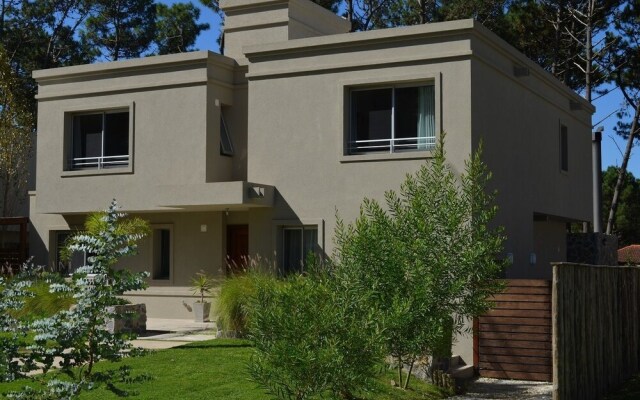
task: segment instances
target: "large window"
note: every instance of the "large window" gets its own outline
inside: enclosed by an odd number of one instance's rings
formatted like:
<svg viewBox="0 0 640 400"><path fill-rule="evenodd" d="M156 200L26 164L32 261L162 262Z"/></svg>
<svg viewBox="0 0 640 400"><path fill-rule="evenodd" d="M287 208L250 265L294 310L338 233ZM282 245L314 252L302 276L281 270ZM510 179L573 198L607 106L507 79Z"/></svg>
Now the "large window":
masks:
<svg viewBox="0 0 640 400"><path fill-rule="evenodd" d="M300 226L298 227L287 227L283 228L283 273L299 272L304 270L306 258L311 253L317 253L318 233L317 226Z"/></svg>
<svg viewBox="0 0 640 400"><path fill-rule="evenodd" d="M73 116L72 121L71 151L69 163L69 169L74 170L125 167L129 165L129 141L130 119L128 110L115 110L113 111L78 114Z"/></svg>
<svg viewBox="0 0 640 400"><path fill-rule="evenodd" d="M348 146L348 154L356 154L374 152L386 152L390 153L406 151L429 150L435 146L435 92L433 84L422 86L403 86L369 89L353 89L350 94L350 134Z"/></svg>

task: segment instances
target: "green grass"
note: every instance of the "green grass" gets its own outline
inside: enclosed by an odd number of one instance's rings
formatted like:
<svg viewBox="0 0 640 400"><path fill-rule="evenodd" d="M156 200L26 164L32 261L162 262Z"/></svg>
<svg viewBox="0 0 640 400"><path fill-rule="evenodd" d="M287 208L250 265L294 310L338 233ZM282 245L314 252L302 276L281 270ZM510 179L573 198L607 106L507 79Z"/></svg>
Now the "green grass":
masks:
<svg viewBox="0 0 640 400"><path fill-rule="evenodd" d="M152 380L136 383L118 383L116 388L129 392L132 399L173 400L177 399L186 400L224 399L229 400L257 400L273 398L249 379L246 366L252 351L248 341L221 339L203 342L197 342L176 348L153 352L143 357L128 359L120 363L131 367L132 375L148 374ZM372 393L363 394L361 399L372 400L397 400L438 399L443 397L439 389L415 379L411 381L412 390L405 391L390 387L389 382L395 375L390 371L376 382ZM101 400L122 398L103 386L95 390L83 393L81 399ZM0 383L0 394L17 389L29 382ZM114 364L98 364L97 371L113 368Z"/></svg>

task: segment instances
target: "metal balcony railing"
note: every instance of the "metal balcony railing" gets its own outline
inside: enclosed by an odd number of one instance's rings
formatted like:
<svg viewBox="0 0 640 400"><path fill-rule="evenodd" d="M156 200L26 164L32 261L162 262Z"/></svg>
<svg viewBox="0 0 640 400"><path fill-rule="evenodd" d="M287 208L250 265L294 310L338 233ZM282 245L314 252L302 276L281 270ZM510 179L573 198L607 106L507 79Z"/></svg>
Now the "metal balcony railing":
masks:
<svg viewBox="0 0 640 400"><path fill-rule="evenodd" d="M380 152L384 151L392 153L406 151L427 150L431 150L435 147L436 141L436 137L411 137L409 138L378 139L372 140L361 140L351 141L349 144L349 152L353 153Z"/></svg>
<svg viewBox="0 0 640 400"><path fill-rule="evenodd" d="M78 169L100 169L118 167L127 166L129 163L129 155L118 155L116 156L88 157L76 157L71 159L70 163L71 169L75 170Z"/></svg>

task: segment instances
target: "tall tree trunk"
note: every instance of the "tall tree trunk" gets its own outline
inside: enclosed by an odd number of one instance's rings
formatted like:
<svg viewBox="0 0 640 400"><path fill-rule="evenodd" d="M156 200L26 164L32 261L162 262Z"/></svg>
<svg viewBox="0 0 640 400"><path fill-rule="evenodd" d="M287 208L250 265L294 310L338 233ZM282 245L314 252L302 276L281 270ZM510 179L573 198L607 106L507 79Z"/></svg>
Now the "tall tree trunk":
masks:
<svg viewBox="0 0 640 400"><path fill-rule="evenodd" d="M628 162L630 158L633 143L638 131L638 121L640 117L640 101L638 102L633 120L621 166L618 172L618 177L615 186L607 223L606 234L612 234L613 226L618 205L619 198L625 174L626 174Z"/></svg>

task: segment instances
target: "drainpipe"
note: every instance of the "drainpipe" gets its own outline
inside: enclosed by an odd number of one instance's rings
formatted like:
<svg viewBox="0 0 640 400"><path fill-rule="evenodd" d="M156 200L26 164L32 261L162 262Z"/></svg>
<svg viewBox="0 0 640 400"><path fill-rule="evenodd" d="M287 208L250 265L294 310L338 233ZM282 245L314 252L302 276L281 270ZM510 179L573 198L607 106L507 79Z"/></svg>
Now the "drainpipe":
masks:
<svg viewBox="0 0 640 400"><path fill-rule="evenodd" d="M592 164L593 204L593 223L595 233L602 233L602 217L601 219L602 197L601 158L601 147L602 133L604 129L601 125L592 134Z"/></svg>

